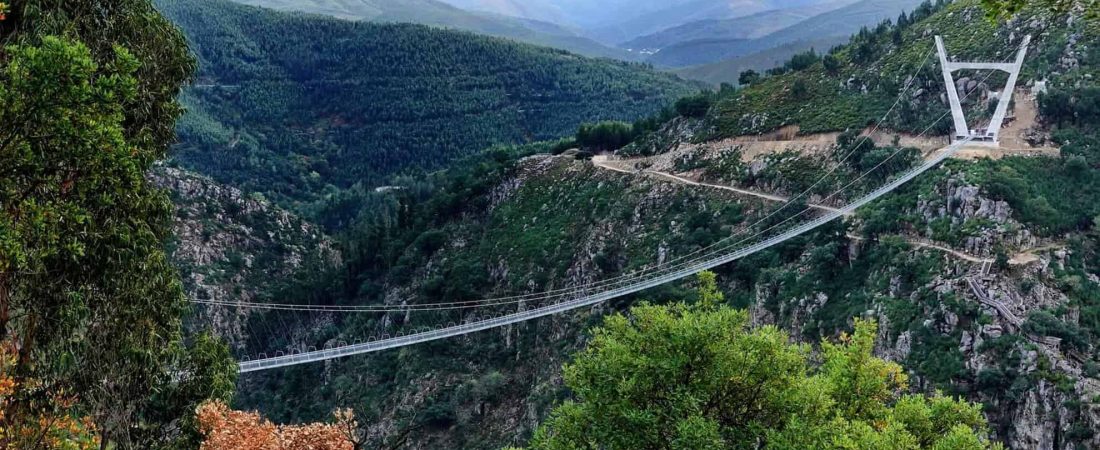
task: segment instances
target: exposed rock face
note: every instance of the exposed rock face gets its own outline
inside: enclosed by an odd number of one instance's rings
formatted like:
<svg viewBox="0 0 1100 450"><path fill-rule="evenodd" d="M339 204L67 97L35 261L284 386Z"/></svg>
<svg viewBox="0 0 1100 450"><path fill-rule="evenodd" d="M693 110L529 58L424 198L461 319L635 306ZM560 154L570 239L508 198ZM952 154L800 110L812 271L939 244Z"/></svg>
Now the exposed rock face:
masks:
<svg viewBox="0 0 1100 450"><path fill-rule="evenodd" d="M638 156L646 156L664 153L683 144L693 142L697 135L704 134L704 121L697 119L678 117L664 125L662 129L643 140L630 145L620 151L623 155Z"/></svg>
<svg viewBox="0 0 1100 450"><path fill-rule="evenodd" d="M977 227L969 227L972 234L966 237L959 250L969 254L988 257L994 255L994 249L1000 246L1014 249L1035 247L1039 241L1028 230L1011 217L1011 209L1006 202L993 200L983 196L980 187L968 184L957 176L950 178L932 197L919 199L917 211L927 225L924 230L920 230L926 238L935 239L935 234L931 225L938 220L946 220L954 230L970 224L977 224Z"/></svg>
<svg viewBox="0 0 1100 450"><path fill-rule="evenodd" d="M317 227L259 197L248 196L237 189L222 185L208 178L176 168L158 167L148 175L153 183L169 191L176 208L173 229L174 240L170 243L171 257L181 271L187 296L192 299L235 302L252 301L266 294L274 294L280 283L304 268L319 270L337 265L341 259L329 238ZM207 306L199 307L198 323L209 325L232 343L238 343L248 334L243 323L248 311L235 307Z"/></svg>

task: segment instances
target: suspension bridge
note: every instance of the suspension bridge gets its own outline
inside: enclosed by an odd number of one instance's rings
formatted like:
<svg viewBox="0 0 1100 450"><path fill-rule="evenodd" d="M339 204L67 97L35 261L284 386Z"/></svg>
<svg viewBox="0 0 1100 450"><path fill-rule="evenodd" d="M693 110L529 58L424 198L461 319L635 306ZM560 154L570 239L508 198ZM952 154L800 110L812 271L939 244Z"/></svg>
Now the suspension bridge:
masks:
<svg viewBox="0 0 1100 450"><path fill-rule="evenodd" d="M966 129L963 117L951 144L934 153L917 166L895 176L892 180L846 204L824 208L816 205L807 207L779 222L741 239L730 236L711 245L660 264L649 266L624 275L583 285L537 293L473 301L403 305L368 305L364 306L255 303L224 301L193 301L198 304L244 308L249 310L304 311L331 313L366 313L461 310L488 307L515 306L517 311L496 316L407 334L381 334L366 342L331 344L322 349L296 350L287 352L277 351L273 355L259 354L257 358L239 361L239 372L248 373L375 352L460 336L586 307L685 278L781 244L847 215L887 194L938 165L972 142L996 141L998 124L972 130ZM957 93L951 71L964 69L990 70L979 84L983 84L995 70L1010 72L1010 78L1004 92L1011 92L1030 39L1025 38L1014 62L1005 64L949 62L941 40L937 37L936 44L949 93L950 109L923 130L921 138L950 113L954 115L955 123L959 125L961 112L960 104L975 90ZM800 199L810 195L853 155L859 145L855 145L837 164L799 195L791 197L780 207L747 228L762 226ZM835 201L870 174L897 156L904 149L897 149L892 155L818 202L820 206ZM930 50L919 68L911 75L894 103L864 139L872 135L904 99L931 55ZM1004 118L999 106L1007 104L1007 99L1002 97L995 117ZM798 218L820 214L802 222Z"/></svg>

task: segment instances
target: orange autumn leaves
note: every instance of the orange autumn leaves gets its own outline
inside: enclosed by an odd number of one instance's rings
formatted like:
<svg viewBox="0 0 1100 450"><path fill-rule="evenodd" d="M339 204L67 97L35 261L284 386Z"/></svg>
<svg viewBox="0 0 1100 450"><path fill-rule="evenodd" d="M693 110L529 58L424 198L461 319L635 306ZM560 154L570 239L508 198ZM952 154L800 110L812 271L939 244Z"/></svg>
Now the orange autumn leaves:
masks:
<svg viewBox="0 0 1100 450"><path fill-rule="evenodd" d="M49 386L36 379L20 378L13 373L16 361L16 344L10 340L0 341L0 448L20 448L80 450L92 450L100 447L94 426L89 417L79 417L73 413L75 397L67 394L63 388Z"/></svg>
<svg viewBox="0 0 1100 450"><path fill-rule="evenodd" d="M355 447L350 433L357 428L353 413L349 410L338 410L334 413L335 419L333 424L320 423L301 425L276 425L261 417L257 413L232 410L220 402L209 402L200 406L196 411L200 429L204 437L200 450L277 450L290 449L313 450L353 450Z"/></svg>

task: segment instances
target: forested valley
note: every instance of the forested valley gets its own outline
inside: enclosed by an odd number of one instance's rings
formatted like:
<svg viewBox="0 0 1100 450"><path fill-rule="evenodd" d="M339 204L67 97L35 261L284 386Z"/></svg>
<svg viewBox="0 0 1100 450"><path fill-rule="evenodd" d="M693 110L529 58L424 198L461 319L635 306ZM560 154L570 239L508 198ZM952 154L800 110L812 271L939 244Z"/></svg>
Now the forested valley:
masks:
<svg viewBox="0 0 1100 450"><path fill-rule="evenodd" d="M638 64L580 57L567 52L422 25L363 23L242 6L225 0L159 0L159 8L183 29L199 62L196 80L181 99L189 111L179 125L181 144L174 158L179 164L289 206L307 203L355 185L378 186L391 175L435 170L493 145L517 144L558 138L571 133L580 123L610 119L630 120L652 114L677 98L702 87Z"/></svg>

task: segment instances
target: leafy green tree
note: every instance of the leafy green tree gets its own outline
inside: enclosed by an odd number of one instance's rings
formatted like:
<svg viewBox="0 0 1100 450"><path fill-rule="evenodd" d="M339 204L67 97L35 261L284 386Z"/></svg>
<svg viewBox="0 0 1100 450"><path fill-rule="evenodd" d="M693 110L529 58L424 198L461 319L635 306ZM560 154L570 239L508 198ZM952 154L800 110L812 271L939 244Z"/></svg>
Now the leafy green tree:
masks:
<svg viewBox="0 0 1100 450"><path fill-rule="evenodd" d="M985 438L986 426L978 405L940 396L904 395L908 379L899 365L873 357L875 323L856 320L854 335L842 335L839 343L822 345L822 365L811 366L809 346L791 344L787 335L771 325L750 330L746 313L703 301L701 306L638 306L629 315L614 315L593 332L592 342L564 371L565 380L575 398L557 407L547 421L536 432L530 447L534 449L743 449L754 448L791 449L817 448L832 449L977 449L1000 448ZM714 296L714 276L701 276L701 298Z"/></svg>
<svg viewBox="0 0 1100 450"><path fill-rule="evenodd" d="M837 57L832 54L828 54L823 57L822 61L824 68L831 74L837 73L841 65L840 61Z"/></svg>
<svg viewBox="0 0 1100 450"><path fill-rule="evenodd" d="M751 85L761 80L760 74L753 70L747 70L739 73L738 83L743 86Z"/></svg>
<svg viewBox="0 0 1100 450"><path fill-rule="evenodd" d="M675 108L678 114L685 117L698 118L705 117L707 113L710 109L714 102L713 94L706 91L696 95L683 97L675 102Z"/></svg>
<svg viewBox="0 0 1100 450"><path fill-rule="evenodd" d="M806 81L800 78L795 80L791 88L791 95L796 99L806 99L809 95L809 88Z"/></svg>
<svg viewBox="0 0 1100 450"><path fill-rule="evenodd" d="M716 308L724 303L724 295L718 287L716 274L712 272L707 271L699 273L698 277L699 287L697 288L698 298L698 304L700 308L711 309Z"/></svg>
<svg viewBox="0 0 1100 450"><path fill-rule="evenodd" d="M166 195L148 184L143 175L167 150L180 109L173 98L193 66L181 36L144 0L49 2L29 1L13 2L6 22L0 25L0 39L8 44L0 53L0 203L0 340L15 341L18 353L10 374L17 380L38 380L41 392L76 393L76 412L93 417L104 447L145 448L187 443L187 419L201 400L210 397L227 398L232 389L235 368L222 343L202 338L189 349L182 340L181 319L186 305L175 269L169 263L163 250L171 205ZM41 405L36 394L12 399L5 414L35 417ZM52 31L63 32L66 38L48 36Z"/></svg>
<svg viewBox="0 0 1100 450"><path fill-rule="evenodd" d="M632 125L627 123L614 121L606 121L595 124L584 124L580 126L576 134L576 142L583 148L588 150L603 151L607 151L616 150L630 143L634 138L635 134Z"/></svg>
<svg viewBox="0 0 1100 450"><path fill-rule="evenodd" d="M791 71L799 71L807 69L822 59L812 48L806 52L795 54L786 64Z"/></svg>

